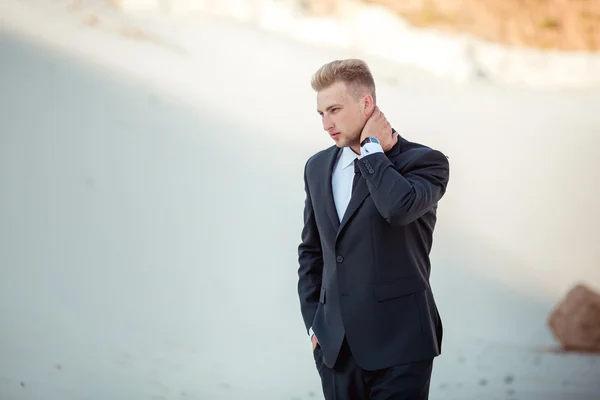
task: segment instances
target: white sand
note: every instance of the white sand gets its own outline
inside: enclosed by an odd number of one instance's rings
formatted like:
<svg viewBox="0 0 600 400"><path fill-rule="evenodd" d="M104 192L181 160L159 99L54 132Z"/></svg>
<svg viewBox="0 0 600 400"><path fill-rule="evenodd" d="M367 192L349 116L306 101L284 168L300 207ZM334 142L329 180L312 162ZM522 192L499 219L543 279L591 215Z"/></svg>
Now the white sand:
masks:
<svg viewBox="0 0 600 400"><path fill-rule="evenodd" d="M296 294L296 248L299 238L303 197L302 168L307 157L330 142L319 126L308 79L316 66L349 52L301 44L226 20L182 17L176 24L152 14L141 22L85 0L78 9L69 9L66 1L51 2L4 0L0 5L0 314L0 400L25 399L320 399L319 383L300 316ZM450 156L452 171L450 190L440 206L433 256L433 284L445 325L445 353L436 363L431 399L596 399L600 389L600 358L540 352L555 343L544 323L552 306L573 283L582 280L600 289L600 253L597 247L599 162L595 156L600 145L600 92L591 90L535 90L526 88L465 85L442 81L410 68L391 75L384 64L373 61L378 76L380 107L405 136L440 149ZM152 41L126 39L117 32L135 26L158 37ZM100 18L94 28L82 22L92 14Z"/></svg>

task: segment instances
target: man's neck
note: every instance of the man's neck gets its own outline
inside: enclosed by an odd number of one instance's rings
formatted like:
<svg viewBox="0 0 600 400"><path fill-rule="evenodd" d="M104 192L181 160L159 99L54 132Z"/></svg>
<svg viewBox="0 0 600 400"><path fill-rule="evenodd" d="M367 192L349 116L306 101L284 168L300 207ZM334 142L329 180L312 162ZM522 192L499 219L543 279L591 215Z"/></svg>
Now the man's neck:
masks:
<svg viewBox="0 0 600 400"><path fill-rule="evenodd" d="M357 139L356 143L352 144L349 146L354 153L358 155L362 154L361 153L360 145L360 141L358 140Z"/></svg>

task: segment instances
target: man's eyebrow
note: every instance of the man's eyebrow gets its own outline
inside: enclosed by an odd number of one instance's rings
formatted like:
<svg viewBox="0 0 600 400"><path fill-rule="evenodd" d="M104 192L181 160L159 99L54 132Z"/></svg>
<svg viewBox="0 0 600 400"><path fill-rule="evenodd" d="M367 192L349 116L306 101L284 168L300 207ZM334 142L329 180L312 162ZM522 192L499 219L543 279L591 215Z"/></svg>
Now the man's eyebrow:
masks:
<svg viewBox="0 0 600 400"><path fill-rule="evenodd" d="M328 111L335 107L341 107L341 104L334 104L329 106L328 106L325 111ZM321 113L321 111L319 110L316 111L319 113Z"/></svg>

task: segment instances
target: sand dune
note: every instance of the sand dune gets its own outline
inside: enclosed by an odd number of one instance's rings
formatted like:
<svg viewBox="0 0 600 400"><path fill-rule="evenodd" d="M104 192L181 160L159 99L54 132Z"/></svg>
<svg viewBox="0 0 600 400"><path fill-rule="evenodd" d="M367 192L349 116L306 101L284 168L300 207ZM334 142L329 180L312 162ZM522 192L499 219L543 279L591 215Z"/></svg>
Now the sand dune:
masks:
<svg viewBox="0 0 600 400"><path fill-rule="evenodd" d="M299 399L320 398L319 383L300 316L296 294L296 256L303 200L302 169L307 156L330 143L320 130L308 81L311 71L329 59L348 54L343 51L297 43L228 21L200 18L180 19L175 27L165 19L143 21L96 9L100 26L81 23L87 12L65 12L60 1L28 14L26 3L6 2L0 5L0 248L0 399ZM556 344L544 323L554 303L578 280L600 288L600 254L595 248L600 212L595 205L600 166L594 154L600 144L599 93L591 90L542 90L456 84L439 80L421 71L406 69L403 80L394 84L382 80L378 97L382 108L403 135L441 149L450 157L453 172L448 193L441 205L433 255L433 285L445 325L445 349L435 366L431 399L596 399L600 389L600 359L596 356L546 352ZM179 49L117 34L124 26L150 32ZM385 75L385 65L374 60L375 69Z"/></svg>

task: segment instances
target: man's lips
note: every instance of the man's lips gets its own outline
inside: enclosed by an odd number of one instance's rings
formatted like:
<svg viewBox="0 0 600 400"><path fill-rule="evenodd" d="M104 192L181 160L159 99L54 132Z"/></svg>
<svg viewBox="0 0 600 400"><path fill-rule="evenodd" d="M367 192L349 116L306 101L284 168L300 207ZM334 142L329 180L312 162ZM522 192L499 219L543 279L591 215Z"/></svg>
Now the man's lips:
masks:
<svg viewBox="0 0 600 400"><path fill-rule="evenodd" d="M340 132L333 132L335 133L331 133L330 136L335 139L336 138L340 135Z"/></svg>

